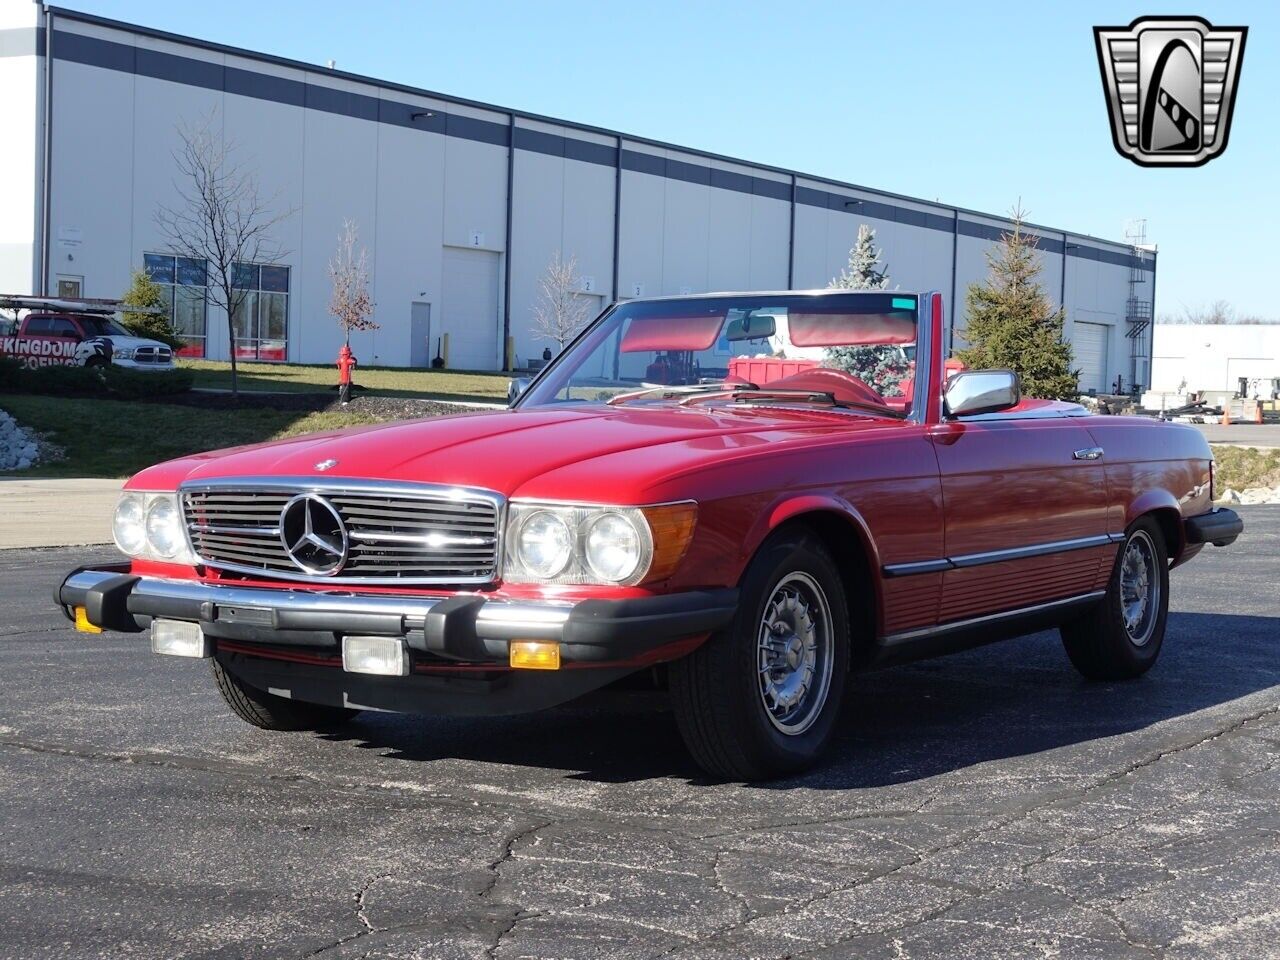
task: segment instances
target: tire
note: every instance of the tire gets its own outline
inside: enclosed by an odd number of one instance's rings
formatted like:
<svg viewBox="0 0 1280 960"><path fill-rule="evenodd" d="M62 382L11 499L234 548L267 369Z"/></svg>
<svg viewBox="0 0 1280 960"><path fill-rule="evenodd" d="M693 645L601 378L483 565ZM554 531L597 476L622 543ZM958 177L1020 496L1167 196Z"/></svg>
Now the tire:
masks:
<svg viewBox="0 0 1280 960"><path fill-rule="evenodd" d="M728 780L756 781L796 773L814 765L831 739L847 679L849 660L849 625L845 593L837 567L824 547L814 538L801 532L783 532L764 543L742 579L738 612L730 626L669 668L670 695L680 732L696 763L711 775ZM767 616L778 629L766 627Z"/></svg>
<svg viewBox="0 0 1280 960"><path fill-rule="evenodd" d="M357 714L357 710L326 706L297 701L258 690L244 683L214 658L211 664L218 691L236 716L255 727L276 731L292 731L326 729L341 725Z"/></svg>
<svg viewBox="0 0 1280 960"><path fill-rule="evenodd" d="M1162 647L1168 612L1169 570L1163 534L1154 519L1142 518L1130 527L1118 552L1104 599L1087 613L1060 628L1065 649L1072 663L1083 676L1095 682L1131 679L1142 675L1154 665ZM1125 597L1130 599L1126 618Z"/></svg>

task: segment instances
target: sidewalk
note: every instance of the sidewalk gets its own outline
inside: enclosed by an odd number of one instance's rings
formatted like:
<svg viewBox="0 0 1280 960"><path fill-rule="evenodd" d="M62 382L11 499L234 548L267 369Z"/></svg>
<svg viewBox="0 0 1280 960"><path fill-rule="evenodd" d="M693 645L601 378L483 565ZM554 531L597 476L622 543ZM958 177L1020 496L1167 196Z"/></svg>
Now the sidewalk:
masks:
<svg viewBox="0 0 1280 960"><path fill-rule="evenodd" d="M32 479L0 478L0 549L101 544L111 542L111 517L123 481L99 479Z"/></svg>

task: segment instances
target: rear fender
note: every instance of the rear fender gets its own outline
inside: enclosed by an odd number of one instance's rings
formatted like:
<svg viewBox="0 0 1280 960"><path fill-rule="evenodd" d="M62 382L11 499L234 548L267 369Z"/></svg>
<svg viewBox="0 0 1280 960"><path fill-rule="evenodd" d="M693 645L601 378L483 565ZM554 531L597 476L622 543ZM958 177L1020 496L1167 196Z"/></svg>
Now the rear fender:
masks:
<svg viewBox="0 0 1280 960"><path fill-rule="evenodd" d="M1179 503L1169 491L1161 489L1146 490L1126 506L1125 521L1125 530L1142 516L1154 514L1166 538L1168 559L1174 564L1180 562L1186 549L1186 539L1181 519L1182 515Z"/></svg>

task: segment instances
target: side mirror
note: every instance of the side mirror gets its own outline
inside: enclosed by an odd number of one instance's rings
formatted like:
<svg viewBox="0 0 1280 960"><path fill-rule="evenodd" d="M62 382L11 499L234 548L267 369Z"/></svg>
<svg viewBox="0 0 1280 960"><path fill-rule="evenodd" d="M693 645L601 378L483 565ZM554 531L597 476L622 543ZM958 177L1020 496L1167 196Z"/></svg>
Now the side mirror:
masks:
<svg viewBox="0 0 1280 960"><path fill-rule="evenodd" d="M517 377L510 380L508 386L508 400L509 404L514 404L517 399L528 389L531 383L531 378L527 377Z"/></svg>
<svg viewBox="0 0 1280 960"><path fill-rule="evenodd" d="M1018 404L1021 398L1020 380L1017 374L1010 370L980 370L959 372L952 376L946 387L944 398L945 414L952 417L989 413L1007 409Z"/></svg>

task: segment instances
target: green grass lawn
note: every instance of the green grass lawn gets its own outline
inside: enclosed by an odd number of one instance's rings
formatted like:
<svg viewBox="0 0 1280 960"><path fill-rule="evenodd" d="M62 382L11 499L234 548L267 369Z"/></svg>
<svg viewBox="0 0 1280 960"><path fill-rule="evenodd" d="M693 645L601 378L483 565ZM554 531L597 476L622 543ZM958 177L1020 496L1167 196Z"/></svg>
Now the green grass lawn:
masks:
<svg viewBox="0 0 1280 960"><path fill-rule="evenodd" d="M354 374L354 382L366 388L367 394L428 399L479 402L506 402L509 375L497 373L374 367L359 367ZM324 392L337 384L337 365L308 365L242 362L237 364L239 388L244 391L293 392ZM231 384L230 364L225 362L183 359L179 365L195 374L195 387L229 389Z"/></svg>
<svg viewBox="0 0 1280 960"><path fill-rule="evenodd" d="M108 400L9 395L0 395L0 407L15 417L22 426L35 429L66 450L66 459L9 475L27 477L125 477L157 462L197 452L376 422L376 418L352 412L301 412L255 408L232 410Z"/></svg>

